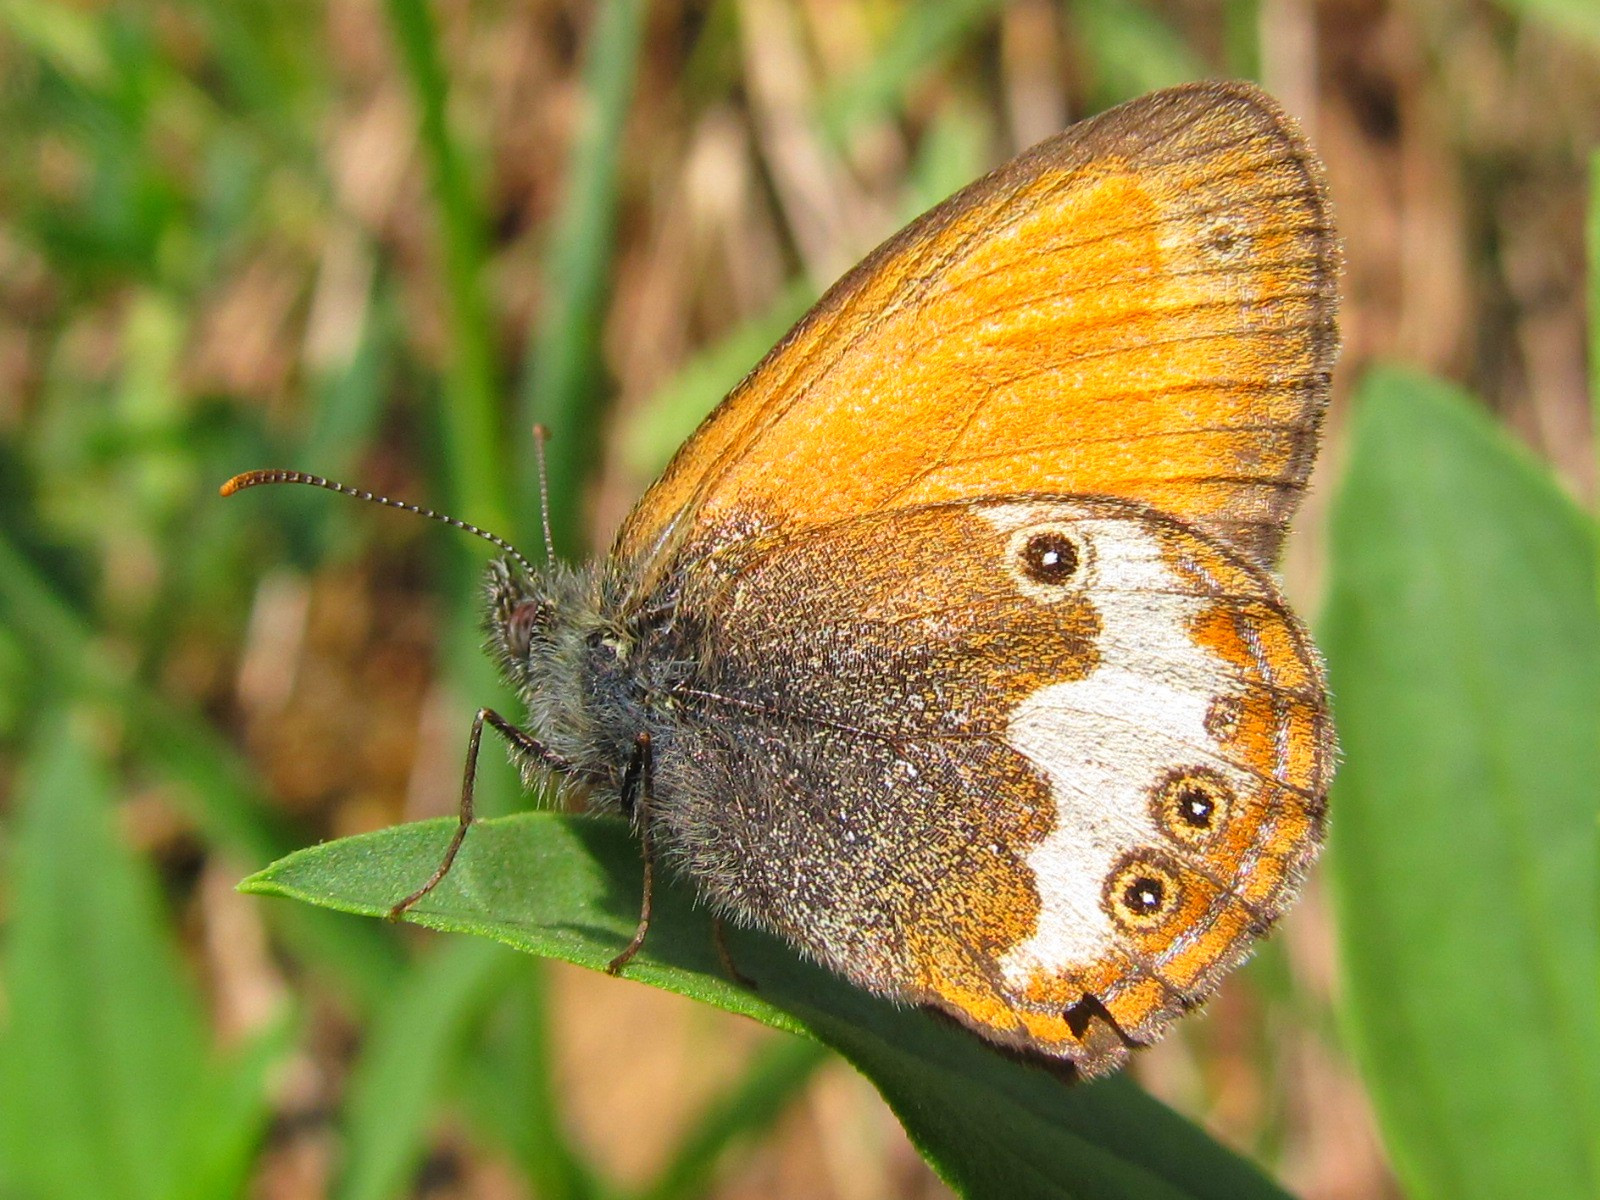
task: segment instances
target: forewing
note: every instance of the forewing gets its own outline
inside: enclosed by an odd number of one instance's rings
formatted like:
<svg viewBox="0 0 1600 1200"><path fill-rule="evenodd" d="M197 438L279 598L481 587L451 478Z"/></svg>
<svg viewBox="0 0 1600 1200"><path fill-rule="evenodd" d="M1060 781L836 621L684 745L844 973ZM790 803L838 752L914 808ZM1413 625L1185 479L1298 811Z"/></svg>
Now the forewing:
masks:
<svg viewBox="0 0 1600 1200"><path fill-rule="evenodd" d="M840 281L702 425L626 522L616 548L646 582L681 542L715 539L730 529L793 529L886 509L997 494L1097 494L1138 500L1194 524L1258 563L1270 562L1311 467L1334 354L1338 250L1320 167L1289 116L1251 84L1208 82L1153 94L1082 123L1036 147L946 201L886 243Z"/></svg>

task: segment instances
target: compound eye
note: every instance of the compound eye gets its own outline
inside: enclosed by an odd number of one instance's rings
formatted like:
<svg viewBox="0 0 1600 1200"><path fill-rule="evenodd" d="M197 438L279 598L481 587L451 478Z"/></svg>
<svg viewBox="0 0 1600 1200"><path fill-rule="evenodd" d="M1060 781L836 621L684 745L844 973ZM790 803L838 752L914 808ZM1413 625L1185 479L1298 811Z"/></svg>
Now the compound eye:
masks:
<svg viewBox="0 0 1600 1200"><path fill-rule="evenodd" d="M507 651L515 658L525 657L530 650L535 633L545 624L545 607L533 600L523 600L514 607L506 620L504 638Z"/></svg>

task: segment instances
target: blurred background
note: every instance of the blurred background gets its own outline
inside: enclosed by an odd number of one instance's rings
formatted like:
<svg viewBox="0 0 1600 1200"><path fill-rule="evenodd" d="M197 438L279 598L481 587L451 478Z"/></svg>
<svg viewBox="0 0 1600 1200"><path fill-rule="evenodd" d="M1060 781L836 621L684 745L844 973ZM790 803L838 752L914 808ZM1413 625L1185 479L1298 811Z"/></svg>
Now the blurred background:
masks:
<svg viewBox="0 0 1600 1200"><path fill-rule="evenodd" d="M1586 383L1584 228L1590 151L1600 143L1600 13L1590 0L909 0L509 2L245 0L104 4L0 3L0 788L6 971L0 993L0 1106L37 1103L58 1117L43 1134L0 1116L0 1195L29 1195L19 1157L56 1155L69 1178L85 1144L116 1142L76 1195L172 1195L173 1157L200 1164L184 1195L515 1198L528 1196L925 1197L947 1195L865 1081L837 1061L742 1020L630 983L233 893L238 879L298 845L453 810L472 710L504 701L477 646L478 543L424 522L296 488L217 499L220 481L252 466L294 466L452 512L532 548L539 543L531 423L549 424L553 512L563 553L592 553L707 409L836 276L911 216L1066 123L1155 87L1207 76L1256 78L1300 118L1326 162L1347 252L1341 363L1326 449L1285 565L1291 596L1314 615L1325 583L1325 504L1341 469L1349 391L1373 360L1396 360L1465 386L1585 504L1596 486ZM1322 884L1309 897L1202 1015L1135 1064L1140 1082L1304 1196L1324 1200L1401 1194L1337 1030L1338 967ZM495 752L485 757L484 799L491 811L528 803Z"/></svg>

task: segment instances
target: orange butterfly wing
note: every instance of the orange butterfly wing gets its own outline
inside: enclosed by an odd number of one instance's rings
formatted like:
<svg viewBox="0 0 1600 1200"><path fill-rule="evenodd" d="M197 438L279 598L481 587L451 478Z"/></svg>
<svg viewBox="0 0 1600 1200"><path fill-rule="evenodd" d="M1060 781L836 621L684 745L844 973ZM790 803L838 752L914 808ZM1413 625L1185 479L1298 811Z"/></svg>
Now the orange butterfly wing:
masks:
<svg viewBox="0 0 1600 1200"><path fill-rule="evenodd" d="M737 530L790 530L869 512L985 495L1096 494L1141 501L1197 526L1262 564L1270 563L1311 468L1336 349L1335 290L1339 256L1321 171L1294 124L1270 98L1249 84L1188 85L1131 102L1051 138L957 194L888 241L842 279L706 420L623 525L615 551L647 580L686 540L719 542Z"/></svg>

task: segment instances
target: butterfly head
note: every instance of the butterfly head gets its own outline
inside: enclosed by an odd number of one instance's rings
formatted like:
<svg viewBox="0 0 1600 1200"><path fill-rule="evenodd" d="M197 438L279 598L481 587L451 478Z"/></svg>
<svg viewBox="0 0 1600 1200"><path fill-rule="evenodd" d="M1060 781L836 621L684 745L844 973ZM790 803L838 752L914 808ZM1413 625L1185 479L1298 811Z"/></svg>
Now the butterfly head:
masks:
<svg viewBox="0 0 1600 1200"><path fill-rule="evenodd" d="M493 560L486 570L484 622L489 647L507 680L523 694L567 691L564 683L582 674L597 647L614 642L600 613L593 572L552 563L531 569L507 556Z"/></svg>
<svg viewBox="0 0 1600 1200"><path fill-rule="evenodd" d="M260 485L292 483L317 487L438 521L490 542L503 553L487 568L485 625L490 646L504 674L528 704L535 728L548 730L558 758L576 764L583 775L599 779L614 774L613 763L626 757L611 732L637 716L629 707L610 698L628 691L617 683L626 668L630 642L620 623L603 615L601 576L593 569L577 570L550 560L538 567L505 538L449 515L299 471L266 468L230 478L221 489L223 496ZM610 701L597 705L592 698L596 692ZM604 688L587 686L593 679L603 682Z"/></svg>
<svg viewBox="0 0 1600 1200"><path fill-rule="evenodd" d="M487 606L486 621L489 637L497 657L509 673L515 671L517 663L525 663L536 647L545 647L552 641L557 618L558 602L545 572L531 578L517 567L508 556L491 562L486 579Z"/></svg>
<svg viewBox="0 0 1600 1200"><path fill-rule="evenodd" d="M667 691L670 660L660 660L636 625L621 614L610 573L600 566L573 567L554 562L531 569L507 555L492 561L486 571L484 620L489 650L528 711L528 730L571 767L574 776L592 783L621 783L639 731L655 729L658 717L651 699Z"/></svg>

